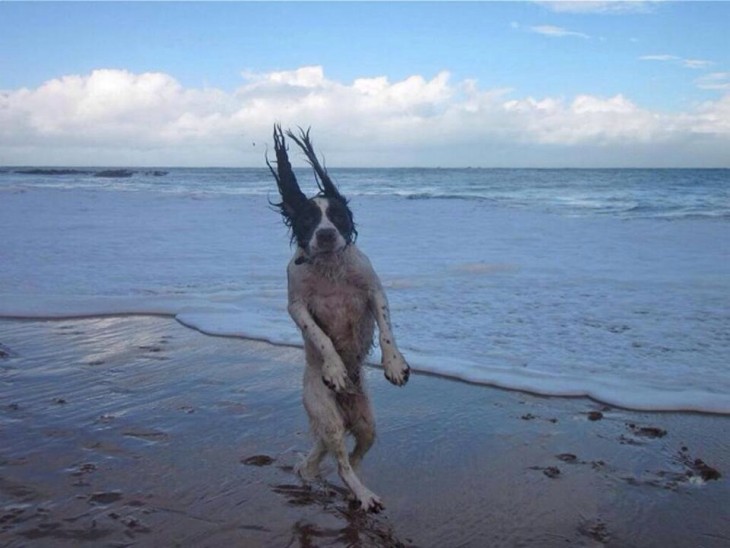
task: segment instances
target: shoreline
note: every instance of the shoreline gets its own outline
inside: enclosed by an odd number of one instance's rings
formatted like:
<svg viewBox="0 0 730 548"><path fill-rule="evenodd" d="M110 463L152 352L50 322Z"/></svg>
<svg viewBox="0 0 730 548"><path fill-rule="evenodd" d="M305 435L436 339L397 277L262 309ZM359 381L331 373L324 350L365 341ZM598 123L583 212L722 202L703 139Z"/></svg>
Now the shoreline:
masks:
<svg viewBox="0 0 730 548"><path fill-rule="evenodd" d="M292 469L311 446L301 401L302 350L235 338L205 336L171 319L136 315L68 320L0 320L0 340L14 355L0 360L0 541L8 547L101 545L254 546L360 545L365 546L725 546L730 540L730 527L723 512L730 494L727 478L730 467L730 417L681 412L634 412L598 404L586 398L542 397L418 373L404 389L390 386L377 368L365 368L378 426L378 439L363 463L361 478L387 505L383 514L369 515L351 510L331 459L325 463L325 480L305 487Z"/></svg>
<svg viewBox="0 0 730 548"><path fill-rule="evenodd" d="M411 366L412 374L450 381L458 382L473 386L490 388L542 398L575 399L586 399L597 404L630 412L645 413L676 413L730 417L730 412L689 409L643 409L626 406L598 398L588 394L548 394L526 389L516 388L496 383L475 381L457 376L415 368ZM0 315L0 321L6 320L13 321L62 321L89 320L109 318L145 317L167 319L174 321L184 327L207 337L238 340L265 344L277 348L286 348L303 350L302 345L274 341L261 337L213 333L184 322L173 313L127 312L129 313L88 314L61 316L32 316ZM364 366L378 370L383 369L376 361L366 361Z"/></svg>

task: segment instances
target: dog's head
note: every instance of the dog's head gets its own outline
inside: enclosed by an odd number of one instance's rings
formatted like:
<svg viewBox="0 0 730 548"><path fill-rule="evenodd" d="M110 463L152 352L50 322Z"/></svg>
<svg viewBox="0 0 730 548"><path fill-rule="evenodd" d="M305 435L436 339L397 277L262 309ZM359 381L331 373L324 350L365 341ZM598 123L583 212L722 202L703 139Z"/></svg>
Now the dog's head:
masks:
<svg viewBox="0 0 730 548"><path fill-rule="evenodd" d="M308 198L300 189L288 158L286 142L281 127L277 125L274 129L274 145L276 156L276 171L267 158L267 164L275 178L282 201L274 204L280 211L286 224L292 230L292 240L310 257L325 256L334 254L342 250L354 241L357 236L352 213L348 206L348 201L337 189L325 169L318 161L309 137L309 131L300 130L298 137L289 130L286 134L302 149L315 173L315 178L320 191L315 197Z"/></svg>

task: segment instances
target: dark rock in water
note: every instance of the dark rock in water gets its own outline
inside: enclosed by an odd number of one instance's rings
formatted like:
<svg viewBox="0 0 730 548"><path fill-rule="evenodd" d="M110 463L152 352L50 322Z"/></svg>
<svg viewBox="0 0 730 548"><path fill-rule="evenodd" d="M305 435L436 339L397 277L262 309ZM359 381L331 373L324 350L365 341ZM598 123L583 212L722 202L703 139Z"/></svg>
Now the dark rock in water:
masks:
<svg viewBox="0 0 730 548"><path fill-rule="evenodd" d="M599 411L592 411L588 413L588 419L591 421L597 421L603 419L603 413Z"/></svg>
<svg viewBox="0 0 730 548"><path fill-rule="evenodd" d="M144 172L144 175L158 177L165 176L169 173L168 171L154 170L152 171L148 171Z"/></svg>
<svg viewBox="0 0 730 548"><path fill-rule="evenodd" d="M90 172L85 170L69 169L53 169L35 168L30 169L26 169L16 170L13 172L17 174L34 175L49 175L53 176L62 175L78 175L89 174Z"/></svg>
<svg viewBox="0 0 730 548"><path fill-rule="evenodd" d="M136 173L133 170L119 169L117 170L106 170L98 172L94 174L95 177L110 178L127 178L132 176Z"/></svg>

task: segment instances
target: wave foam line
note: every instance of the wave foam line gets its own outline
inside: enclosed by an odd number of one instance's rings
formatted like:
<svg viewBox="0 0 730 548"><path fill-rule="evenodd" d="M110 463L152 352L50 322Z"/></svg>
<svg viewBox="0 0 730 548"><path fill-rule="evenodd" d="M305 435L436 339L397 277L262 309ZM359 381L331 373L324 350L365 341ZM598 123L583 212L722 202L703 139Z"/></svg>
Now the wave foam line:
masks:
<svg viewBox="0 0 730 548"><path fill-rule="evenodd" d="M260 341L276 346L302 348L300 334L284 320L267 319L259 313L224 304L210 305L210 299L178 296L145 298L139 297L47 297L35 300L0 294L0 317L10 319L69 319L129 315L163 316L172 318L187 327L209 336L218 336ZM730 399L727 394L715 394L696 390L658 391L646 386L627 387L624 383L614 382L609 379L579 379L574 377L521 368L517 370L513 368L489 365L459 358L421 354L411 348L405 352L414 371L443 378L550 397L584 397L615 407L638 411L657 412L693 412L730 415ZM377 363L370 361L367 365L379 367Z"/></svg>

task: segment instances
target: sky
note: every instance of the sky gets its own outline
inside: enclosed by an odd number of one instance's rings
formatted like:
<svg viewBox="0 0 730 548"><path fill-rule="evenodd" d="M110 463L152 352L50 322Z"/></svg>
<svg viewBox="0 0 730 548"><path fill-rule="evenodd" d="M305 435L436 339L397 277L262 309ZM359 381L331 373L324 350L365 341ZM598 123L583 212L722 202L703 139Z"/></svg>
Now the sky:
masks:
<svg viewBox="0 0 730 548"><path fill-rule="evenodd" d="M331 166L369 167L730 167L730 2L603 1L521 2L43 2L0 2L0 165L262 167L274 122L287 127L312 127L312 140Z"/></svg>

